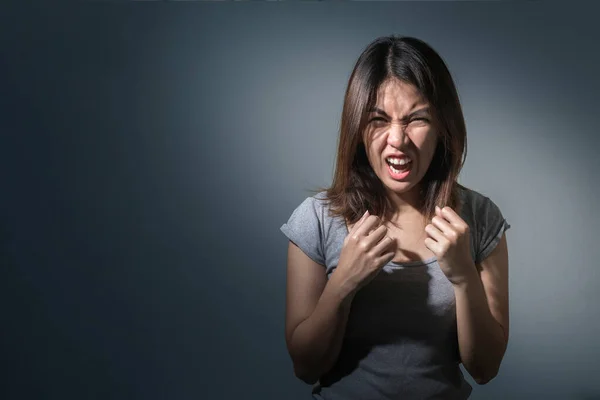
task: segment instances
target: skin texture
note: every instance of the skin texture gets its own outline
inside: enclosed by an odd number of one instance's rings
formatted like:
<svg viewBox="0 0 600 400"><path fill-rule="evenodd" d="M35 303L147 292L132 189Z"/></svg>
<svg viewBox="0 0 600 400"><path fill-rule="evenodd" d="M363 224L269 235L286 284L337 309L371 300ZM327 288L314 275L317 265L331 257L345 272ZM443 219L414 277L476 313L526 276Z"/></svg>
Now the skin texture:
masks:
<svg viewBox="0 0 600 400"><path fill-rule="evenodd" d="M507 346L509 318L508 313L508 254L505 234L496 248L481 264L475 265L470 252L470 236L468 224L451 207L436 210L436 214L424 228L425 237L423 243L436 257L441 270L453 285L457 304L457 321L459 348L463 364L478 384L484 384L496 376ZM364 139L369 161L376 174L385 186L390 197L396 205L398 218L408 220L415 211L419 183L425 174L432 160L438 140L436 129L429 114L419 114L411 118L411 114L428 106L415 87L409 84L394 79L384 83L378 90L377 108L384 112L371 112ZM405 181L394 180L388 173L385 158L389 153L404 153L413 160L413 170ZM416 231L411 234L415 237L423 232Z"/></svg>
<svg viewBox="0 0 600 400"><path fill-rule="evenodd" d="M394 243L386 234L388 229L381 224L380 218L366 212L345 238L337 268L327 280L324 266L319 265L302 252L293 242L289 241L286 298L286 343L293 362L296 376L309 384L315 383L319 377L330 369L339 355L352 300L358 290L374 277L384 265L393 258L395 247Z"/></svg>
<svg viewBox="0 0 600 400"><path fill-rule="evenodd" d="M418 185L428 169L434 154L438 140L436 129L431 122L431 116L426 110L410 117L411 113L425 109L429 106L414 86L393 78L383 83L378 90L378 99L376 107L385 113L374 111L369 114L368 125L363 139L371 167L387 189L388 195L397 207L398 214L405 214L415 211L418 197ZM412 170L409 176L403 181L393 179L388 172L388 166L385 160L386 155L401 153L408 155L412 161Z"/></svg>
<svg viewBox="0 0 600 400"><path fill-rule="evenodd" d="M505 233L489 256L477 265L473 262L469 249L469 227L450 206L442 209L436 208L436 215L425 229L428 235L424 243L436 256L441 269L454 287L456 303L459 350L463 364L478 384L485 384L496 376L507 347L509 331L508 274L508 253Z"/></svg>
<svg viewBox="0 0 600 400"><path fill-rule="evenodd" d="M478 265L474 263L469 250L469 227L461 217L449 207L443 207L430 222L406 224L406 235L398 240L390 240L391 232L379 217L367 213L351 228L342 248L338 267L328 280L324 272L324 266L317 264L290 241L288 251L286 306L286 341L296 376L311 385L334 364L339 354L352 301L357 291L371 280L393 256L398 246L406 246L405 238L423 235L423 245L437 257L440 268L454 287L456 303L458 342L462 363L477 383L484 384L496 376L505 351L508 339L508 253L505 235L490 255ZM416 221L419 183L425 174L435 153L438 137L430 114L410 115L428 106L415 87L397 80L390 80L380 87L376 106L381 112L372 111L363 138L369 161L375 173L383 183L396 209L395 220ZM413 160L411 175L401 181L393 179L387 172L386 155L404 153Z"/></svg>
<svg viewBox="0 0 600 400"><path fill-rule="evenodd" d="M436 206L436 216L433 217L431 223L426 226L425 230L428 236L425 240L425 244L436 256L439 266L451 283L455 285L459 285L472 274L474 266L470 250L470 231L469 227L464 220L449 207L442 209Z"/></svg>

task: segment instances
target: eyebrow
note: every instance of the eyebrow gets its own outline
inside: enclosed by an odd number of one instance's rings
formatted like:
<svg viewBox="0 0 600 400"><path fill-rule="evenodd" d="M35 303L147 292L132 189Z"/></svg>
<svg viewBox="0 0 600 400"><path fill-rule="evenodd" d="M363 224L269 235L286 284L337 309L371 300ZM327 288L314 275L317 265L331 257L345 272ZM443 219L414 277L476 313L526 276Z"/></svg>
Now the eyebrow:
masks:
<svg viewBox="0 0 600 400"><path fill-rule="evenodd" d="M420 115L427 115L429 111L429 106L427 106L418 110L417 110L402 118L402 120L407 120ZM374 107L368 110L368 112L374 112L378 114L380 114L388 118L390 118L388 114L380 108Z"/></svg>

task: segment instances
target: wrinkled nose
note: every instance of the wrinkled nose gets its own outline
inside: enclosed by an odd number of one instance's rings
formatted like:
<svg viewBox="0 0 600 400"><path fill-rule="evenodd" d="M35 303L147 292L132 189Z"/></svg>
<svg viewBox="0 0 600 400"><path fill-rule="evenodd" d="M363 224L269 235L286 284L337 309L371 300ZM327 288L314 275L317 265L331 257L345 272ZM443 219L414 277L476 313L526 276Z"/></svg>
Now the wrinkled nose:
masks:
<svg viewBox="0 0 600 400"><path fill-rule="evenodd" d="M398 147L405 143L406 137L406 133L404 129L404 125L399 123L393 123L389 125L389 129L387 138L388 144L394 147Z"/></svg>

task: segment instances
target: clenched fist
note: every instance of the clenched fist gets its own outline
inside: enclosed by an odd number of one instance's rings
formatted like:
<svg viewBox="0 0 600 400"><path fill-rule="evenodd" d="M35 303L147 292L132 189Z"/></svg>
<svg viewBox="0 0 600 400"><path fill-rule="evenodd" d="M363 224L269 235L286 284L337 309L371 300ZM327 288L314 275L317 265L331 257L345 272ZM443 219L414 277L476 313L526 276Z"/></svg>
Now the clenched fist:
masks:
<svg viewBox="0 0 600 400"><path fill-rule="evenodd" d="M387 235L388 230L379 217L369 214L368 210L352 228L344 240L337 269L332 275L347 293L355 293L376 276L383 266L393 259L396 251L396 242Z"/></svg>
<svg viewBox="0 0 600 400"><path fill-rule="evenodd" d="M442 209L436 206L436 216L433 217L432 222L425 227L425 231L430 236L425 239L425 244L437 257L438 263L441 269L451 283L457 285L467 280L475 269L474 262L470 253L469 225L450 207L445 207Z"/></svg>

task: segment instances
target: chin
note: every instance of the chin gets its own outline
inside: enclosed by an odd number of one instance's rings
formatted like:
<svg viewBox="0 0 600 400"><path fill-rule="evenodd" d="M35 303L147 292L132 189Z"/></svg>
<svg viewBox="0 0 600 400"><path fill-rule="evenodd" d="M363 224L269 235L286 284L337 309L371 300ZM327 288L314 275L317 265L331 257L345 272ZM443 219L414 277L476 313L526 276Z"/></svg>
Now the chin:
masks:
<svg viewBox="0 0 600 400"><path fill-rule="evenodd" d="M397 194L401 194L410 192L414 189L414 185L410 184L399 183L401 184L390 185L386 185L387 189Z"/></svg>
<svg viewBox="0 0 600 400"><path fill-rule="evenodd" d="M416 185L412 182L407 182L395 181L387 176L384 180L380 178L386 189L399 194L408 192L412 190Z"/></svg>
<svg viewBox="0 0 600 400"><path fill-rule="evenodd" d="M383 179L379 176L380 179L386 189L396 194L400 194L409 193L417 190L418 185L418 181L415 182L413 179L405 181L400 181L392 179L390 176L385 175L387 171L384 171Z"/></svg>

